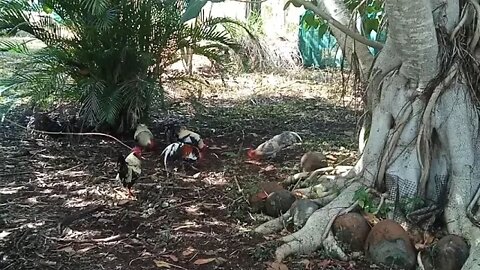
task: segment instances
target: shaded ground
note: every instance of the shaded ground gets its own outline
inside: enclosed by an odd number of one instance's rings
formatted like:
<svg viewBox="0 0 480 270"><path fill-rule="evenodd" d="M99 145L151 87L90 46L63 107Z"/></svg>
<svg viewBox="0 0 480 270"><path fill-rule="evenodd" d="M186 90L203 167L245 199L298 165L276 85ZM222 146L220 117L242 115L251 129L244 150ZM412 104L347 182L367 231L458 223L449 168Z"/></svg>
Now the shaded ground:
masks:
<svg viewBox="0 0 480 270"><path fill-rule="evenodd" d="M195 115L188 125L206 137L211 149L206 162L199 166L202 172L199 176L188 175L171 179L165 179L158 153L148 154L143 166L143 178L134 188L137 201L125 201L124 192L115 180L115 163L118 152L126 153L126 149L115 143L97 138L56 138L49 136L31 134L5 123L0 128L0 178L0 269L266 269L266 262L272 259L275 243L261 236L250 234L249 230L261 222L249 212L248 206L239 188L247 194L260 180L281 181L287 175L298 170L296 166L305 150L317 149L333 155L344 165L351 164L355 158L355 129L356 113L346 107L333 105L323 90L327 84L310 80L271 81L277 77L263 77L255 76L255 80L236 81L231 83L246 91L236 91L234 86L223 88L218 85L203 93L203 99L181 104ZM298 131L306 143L286 152L270 164L275 165L276 171L265 173L261 167L244 163L246 148L259 143L284 130ZM327 260L320 253L304 258L291 258L287 264L290 269L369 269L360 267L359 263L343 263ZM164 147L163 135L154 126L155 134Z"/></svg>

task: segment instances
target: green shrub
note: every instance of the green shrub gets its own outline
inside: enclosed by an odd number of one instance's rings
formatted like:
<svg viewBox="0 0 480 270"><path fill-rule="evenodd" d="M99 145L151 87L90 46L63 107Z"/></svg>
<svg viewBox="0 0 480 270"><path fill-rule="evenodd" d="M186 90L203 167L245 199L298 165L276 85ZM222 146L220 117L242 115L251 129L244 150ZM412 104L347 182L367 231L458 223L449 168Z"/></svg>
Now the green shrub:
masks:
<svg viewBox="0 0 480 270"><path fill-rule="evenodd" d="M47 0L40 6L29 6L26 0L0 0L0 29L9 32L20 30L26 31L44 42L48 46L38 51L30 53L28 58L12 77L2 80L0 84L8 89L9 94L29 96L36 104L48 105L54 102L72 101L80 103L80 115L90 125L120 132L133 128L140 121L147 121L150 109L153 104L164 104L161 76L169 65L180 59L179 51L188 49L194 53L206 56L214 61L221 63L226 50L238 50L239 46L229 36L228 32L218 29L217 25L226 23L241 24L228 18L204 18L201 24L185 24L180 21L185 8L182 0L143 0L139 1L123 0Z"/></svg>

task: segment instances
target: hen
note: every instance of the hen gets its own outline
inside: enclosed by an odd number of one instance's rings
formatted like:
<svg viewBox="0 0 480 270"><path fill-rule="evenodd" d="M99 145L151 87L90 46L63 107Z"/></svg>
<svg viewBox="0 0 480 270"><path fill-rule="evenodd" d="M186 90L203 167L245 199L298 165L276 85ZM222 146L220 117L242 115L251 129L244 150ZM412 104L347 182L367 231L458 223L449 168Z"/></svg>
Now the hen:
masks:
<svg viewBox="0 0 480 270"><path fill-rule="evenodd" d="M134 134L134 139L138 145L145 149L153 150L155 146L155 143L153 137L154 137L152 133L145 124L139 124Z"/></svg>
<svg viewBox="0 0 480 270"><path fill-rule="evenodd" d="M118 171L116 179L122 183L123 187L127 189L129 198L134 196L131 190L133 185L138 179L141 173L141 159L143 159L141 155L141 147L134 147L132 151L126 158L120 153L117 162L118 167Z"/></svg>
<svg viewBox="0 0 480 270"><path fill-rule="evenodd" d="M255 149L250 148L247 153L248 157L253 160L257 160L263 157L272 158L276 157L277 153L283 149L294 144L299 141L302 142L302 138L295 132L289 131L285 131L277 135L261 144Z"/></svg>

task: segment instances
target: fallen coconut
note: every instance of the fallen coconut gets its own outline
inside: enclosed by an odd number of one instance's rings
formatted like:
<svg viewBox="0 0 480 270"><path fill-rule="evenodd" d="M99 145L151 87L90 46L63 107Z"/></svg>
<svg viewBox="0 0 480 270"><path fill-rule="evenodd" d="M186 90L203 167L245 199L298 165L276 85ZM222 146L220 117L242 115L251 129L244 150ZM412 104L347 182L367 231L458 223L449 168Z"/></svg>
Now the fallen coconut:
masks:
<svg viewBox="0 0 480 270"><path fill-rule="evenodd" d="M307 199L299 199L294 202L290 208L290 216L294 218L293 219L294 230L297 230L301 228L305 224L308 219L320 206L315 202L311 200Z"/></svg>
<svg viewBox="0 0 480 270"><path fill-rule="evenodd" d="M266 200L265 205L265 213L270 216L275 217L277 217L284 213L288 211L294 202L295 202L296 198L290 191L286 190L280 190L274 192L270 194Z"/></svg>
<svg viewBox="0 0 480 270"><path fill-rule="evenodd" d="M332 225L332 229L336 239L339 241L348 252L354 252L363 251L365 244L367 238L371 229L370 225L368 223L364 217L360 214L355 212L351 212L337 217Z"/></svg>
<svg viewBox="0 0 480 270"><path fill-rule="evenodd" d="M445 236L438 241L432 249L431 253L434 269L439 270L454 270L461 269L463 265L467 259L469 255L469 247L463 238L459 236L450 234Z"/></svg>
<svg viewBox="0 0 480 270"><path fill-rule="evenodd" d="M315 151L311 151L306 153L301 157L300 164L300 168L301 168L303 172L311 172L321 168L327 167L328 165L325 156L320 152Z"/></svg>
<svg viewBox="0 0 480 270"><path fill-rule="evenodd" d="M265 210L265 204L266 200L268 197L268 195L275 191L284 190L284 189L279 183L275 182L262 182L258 185L260 186L260 191L256 193L251 195L249 198L249 203L253 213L264 212Z"/></svg>
<svg viewBox="0 0 480 270"><path fill-rule="evenodd" d="M392 220L383 220L376 224L371 230L367 238L365 246L365 252L368 258L369 258L376 263L385 265L394 269L405 269L409 270L414 268L416 264L416 255L415 250L406 231L397 223Z"/></svg>

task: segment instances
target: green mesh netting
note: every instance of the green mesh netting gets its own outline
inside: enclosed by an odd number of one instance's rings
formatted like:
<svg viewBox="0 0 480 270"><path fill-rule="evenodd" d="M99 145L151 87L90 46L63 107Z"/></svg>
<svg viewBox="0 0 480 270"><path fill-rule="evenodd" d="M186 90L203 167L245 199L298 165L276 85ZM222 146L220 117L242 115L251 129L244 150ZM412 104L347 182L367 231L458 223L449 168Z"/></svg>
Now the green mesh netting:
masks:
<svg viewBox="0 0 480 270"><path fill-rule="evenodd" d="M304 21L305 15L314 13L308 9L300 18L298 35L299 39L299 49L303 64L306 67L324 68L329 67L334 67L339 68L342 64L342 52L337 43L335 37L328 31L324 33L321 33L320 28L322 26L314 27L307 27ZM386 38L386 34L382 33L377 37L377 33L372 30L368 38L371 40L375 40L384 43ZM370 52L374 55L379 51L369 47ZM348 67L348 64L345 60L343 63L344 67Z"/></svg>

